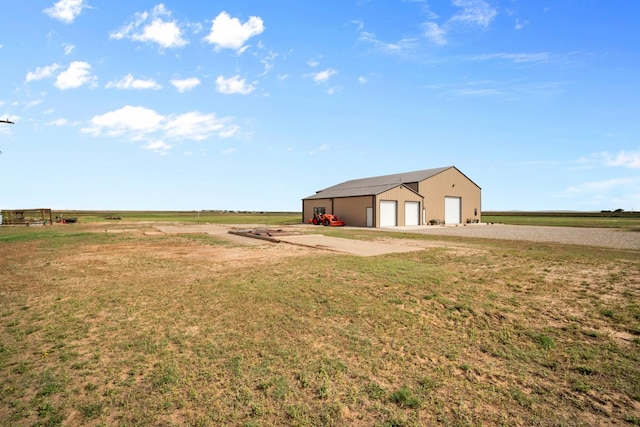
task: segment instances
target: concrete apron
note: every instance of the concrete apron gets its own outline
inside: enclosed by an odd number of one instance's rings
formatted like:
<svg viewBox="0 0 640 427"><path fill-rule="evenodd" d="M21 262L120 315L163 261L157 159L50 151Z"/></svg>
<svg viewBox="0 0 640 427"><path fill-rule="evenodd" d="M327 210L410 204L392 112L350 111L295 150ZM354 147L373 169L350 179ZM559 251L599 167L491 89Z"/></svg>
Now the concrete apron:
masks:
<svg viewBox="0 0 640 427"><path fill-rule="evenodd" d="M361 256L374 256L395 253L402 253L422 250L422 248L395 243L363 241L312 234L307 235L306 234L297 235L277 236L274 240L285 243L343 253ZM204 233L243 244L252 245L260 245L269 244L266 241L253 237L239 235L230 233L229 228L224 226L210 224L208 225L158 225L154 227L163 233Z"/></svg>
<svg viewBox="0 0 640 427"><path fill-rule="evenodd" d="M326 235L294 235L279 237L278 239L283 242L310 247L361 256L374 256L393 253L402 253L422 250L422 248L393 243L364 241L325 236Z"/></svg>

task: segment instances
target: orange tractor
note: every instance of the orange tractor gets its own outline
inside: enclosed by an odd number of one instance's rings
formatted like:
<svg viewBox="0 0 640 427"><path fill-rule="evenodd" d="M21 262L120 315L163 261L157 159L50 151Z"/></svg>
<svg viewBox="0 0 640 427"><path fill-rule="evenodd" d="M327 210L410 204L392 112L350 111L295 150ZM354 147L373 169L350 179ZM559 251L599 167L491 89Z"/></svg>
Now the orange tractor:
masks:
<svg viewBox="0 0 640 427"><path fill-rule="evenodd" d="M323 213L325 214L316 213L313 218L308 220L308 223L311 223L315 225L334 226L345 226L345 222L339 219L337 215L329 214Z"/></svg>

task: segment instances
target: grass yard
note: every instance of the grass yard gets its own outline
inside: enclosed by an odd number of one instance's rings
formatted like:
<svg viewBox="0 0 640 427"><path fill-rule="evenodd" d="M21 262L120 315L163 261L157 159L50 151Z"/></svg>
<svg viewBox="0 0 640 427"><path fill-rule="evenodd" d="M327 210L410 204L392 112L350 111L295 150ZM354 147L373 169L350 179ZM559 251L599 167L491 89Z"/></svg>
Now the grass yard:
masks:
<svg viewBox="0 0 640 427"><path fill-rule="evenodd" d="M225 224L254 224L277 225L302 223L302 213L290 212L237 212L208 210L208 211L87 211L54 211L52 216L75 217L82 223L89 223L102 222L108 219L115 223L121 221L177 222L188 224L206 223Z"/></svg>
<svg viewBox="0 0 640 427"><path fill-rule="evenodd" d="M519 425L561 426L640 425L640 257L638 252L521 242L442 240L441 246L419 252L360 258L276 243L250 248L204 235L168 235L155 232L148 224L124 226L115 221L108 226L123 229L121 233L103 233L104 224L92 223L48 227L0 228L0 424L7 426L58 425L330 426ZM436 236L410 236L440 242Z"/></svg>
<svg viewBox="0 0 640 427"><path fill-rule="evenodd" d="M482 221L486 223L500 223L516 225L553 226L584 227L597 227L627 229L635 231L640 231L640 212L622 212L618 213L614 212L483 212Z"/></svg>

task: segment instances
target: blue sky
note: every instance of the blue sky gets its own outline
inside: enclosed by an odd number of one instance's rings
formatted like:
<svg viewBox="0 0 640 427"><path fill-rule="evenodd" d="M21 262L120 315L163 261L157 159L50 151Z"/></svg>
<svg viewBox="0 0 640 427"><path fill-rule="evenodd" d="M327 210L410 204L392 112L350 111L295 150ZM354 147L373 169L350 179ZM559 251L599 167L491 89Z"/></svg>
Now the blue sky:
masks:
<svg viewBox="0 0 640 427"><path fill-rule="evenodd" d="M640 210L640 2L629 0L473 0L183 1L27 0L1 3L0 29L0 117L16 124L0 124L0 208L27 208L133 210L195 210L206 209L300 211L302 198L345 180L454 165L482 188L483 210Z"/></svg>

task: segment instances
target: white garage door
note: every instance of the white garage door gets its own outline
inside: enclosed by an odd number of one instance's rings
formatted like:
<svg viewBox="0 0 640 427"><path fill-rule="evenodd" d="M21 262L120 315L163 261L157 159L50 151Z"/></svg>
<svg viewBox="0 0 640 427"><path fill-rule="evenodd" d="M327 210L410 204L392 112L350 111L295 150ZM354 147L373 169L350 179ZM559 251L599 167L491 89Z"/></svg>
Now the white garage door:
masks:
<svg viewBox="0 0 640 427"><path fill-rule="evenodd" d="M420 209L420 202L405 202L405 226L415 226L419 225Z"/></svg>
<svg viewBox="0 0 640 427"><path fill-rule="evenodd" d="M380 201L380 227L392 227L397 225L397 201Z"/></svg>
<svg viewBox="0 0 640 427"><path fill-rule="evenodd" d="M445 224L457 224L461 223L461 197L445 197Z"/></svg>

